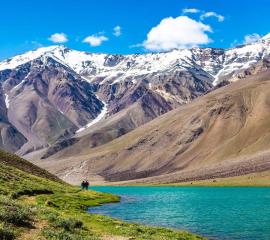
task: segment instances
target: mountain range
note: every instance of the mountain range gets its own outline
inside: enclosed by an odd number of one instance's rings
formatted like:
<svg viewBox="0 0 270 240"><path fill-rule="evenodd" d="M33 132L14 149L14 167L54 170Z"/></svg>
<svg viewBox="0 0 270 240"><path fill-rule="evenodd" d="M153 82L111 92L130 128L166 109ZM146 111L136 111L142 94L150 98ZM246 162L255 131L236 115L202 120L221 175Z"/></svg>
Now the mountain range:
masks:
<svg viewBox="0 0 270 240"><path fill-rule="evenodd" d="M169 182L239 175L268 169L267 155L268 141L268 93L270 58L270 35L266 36L253 43L229 49L205 48L176 49L169 52L126 55L100 54L87 53L70 49L64 46L54 46L41 48L0 62L0 106L1 110L0 127L1 135L0 144L1 148L25 157L70 182L76 182L85 176L108 181L132 180Z"/></svg>

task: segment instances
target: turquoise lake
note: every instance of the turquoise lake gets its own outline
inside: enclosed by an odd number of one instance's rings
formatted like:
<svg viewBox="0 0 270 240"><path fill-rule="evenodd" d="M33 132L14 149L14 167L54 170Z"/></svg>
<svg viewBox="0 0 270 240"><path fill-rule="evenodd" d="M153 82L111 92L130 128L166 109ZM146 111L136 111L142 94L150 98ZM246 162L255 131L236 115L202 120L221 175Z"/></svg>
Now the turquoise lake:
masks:
<svg viewBox="0 0 270 240"><path fill-rule="evenodd" d="M182 229L208 237L211 239L225 239L236 240L240 239L251 240L266 240L270 239L270 188L218 187L92 187L92 189L99 191L112 193L122 196L121 203L106 204L102 206L89 209L89 212L115 217L126 221L158 226L162 226L177 229Z"/></svg>

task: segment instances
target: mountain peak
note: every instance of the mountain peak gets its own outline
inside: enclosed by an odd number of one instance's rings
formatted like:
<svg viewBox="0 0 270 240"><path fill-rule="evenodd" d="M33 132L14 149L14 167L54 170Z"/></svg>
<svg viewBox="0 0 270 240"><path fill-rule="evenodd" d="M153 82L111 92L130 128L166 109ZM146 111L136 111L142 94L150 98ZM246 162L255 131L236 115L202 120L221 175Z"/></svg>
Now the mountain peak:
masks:
<svg viewBox="0 0 270 240"><path fill-rule="evenodd" d="M25 53L5 60L1 62L0 63L0 71L6 69L13 69L20 65L24 64L28 62L38 58L45 54L50 53L54 54L56 52L63 52L63 51L68 49L66 46L62 45L52 45L52 46L37 48L39 49L32 50Z"/></svg>

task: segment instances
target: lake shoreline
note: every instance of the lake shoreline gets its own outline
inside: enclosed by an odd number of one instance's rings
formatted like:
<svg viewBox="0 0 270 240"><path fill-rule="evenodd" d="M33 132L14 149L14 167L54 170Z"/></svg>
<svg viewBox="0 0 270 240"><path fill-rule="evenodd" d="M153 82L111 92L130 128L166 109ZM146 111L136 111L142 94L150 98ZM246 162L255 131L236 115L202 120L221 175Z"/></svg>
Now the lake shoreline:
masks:
<svg viewBox="0 0 270 240"><path fill-rule="evenodd" d="M239 240L240 239L251 240L255 239L260 240L267 239L270 233L270 228L267 224L270 219L270 209L268 203L270 196L270 189L267 187L217 187L213 186L209 187L161 186L103 186L93 188L98 191L115 194L121 197L121 202L114 204L104 205L100 207L91 208L90 213L99 214L129 222L134 223L153 226L158 226L171 229L186 229L186 230L207 238Z"/></svg>

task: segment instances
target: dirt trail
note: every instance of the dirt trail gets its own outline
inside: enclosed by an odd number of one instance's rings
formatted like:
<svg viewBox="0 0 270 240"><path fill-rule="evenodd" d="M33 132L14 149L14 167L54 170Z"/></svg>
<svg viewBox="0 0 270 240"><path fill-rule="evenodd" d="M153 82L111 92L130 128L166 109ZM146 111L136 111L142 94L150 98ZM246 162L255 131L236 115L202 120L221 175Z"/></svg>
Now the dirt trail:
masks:
<svg viewBox="0 0 270 240"><path fill-rule="evenodd" d="M18 237L18 240L46 240L46 239L40 236L40 233L43 228L49 224L45 221L37 221L39 222L35 222L33 228L26 232L25 232Z"/></svg>

